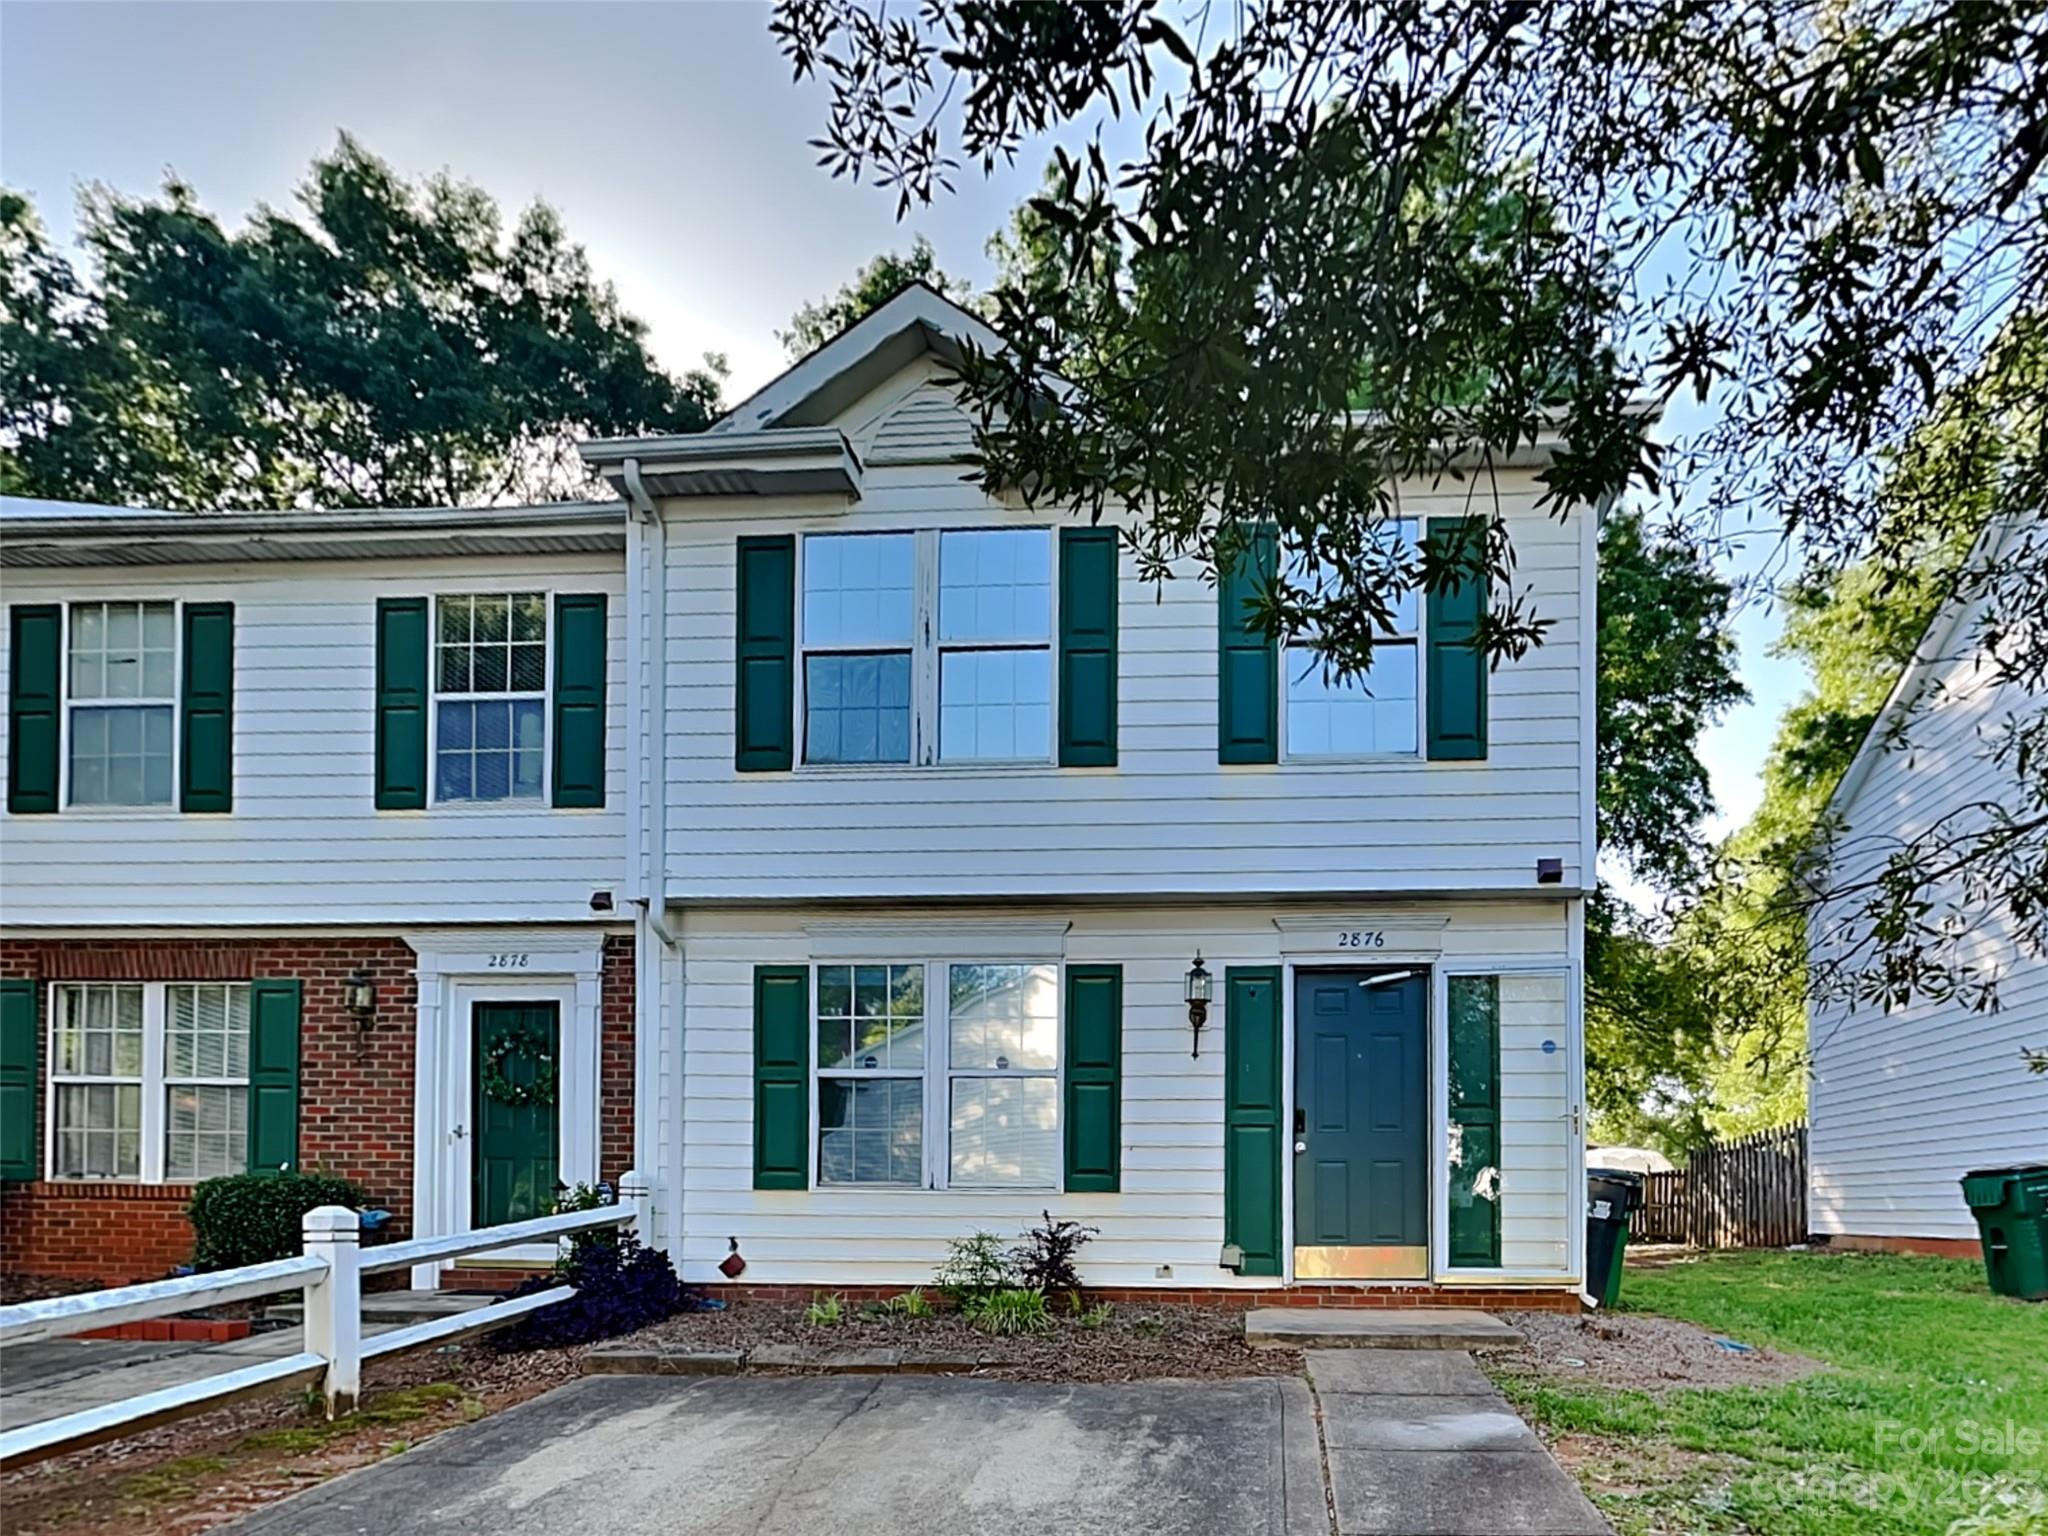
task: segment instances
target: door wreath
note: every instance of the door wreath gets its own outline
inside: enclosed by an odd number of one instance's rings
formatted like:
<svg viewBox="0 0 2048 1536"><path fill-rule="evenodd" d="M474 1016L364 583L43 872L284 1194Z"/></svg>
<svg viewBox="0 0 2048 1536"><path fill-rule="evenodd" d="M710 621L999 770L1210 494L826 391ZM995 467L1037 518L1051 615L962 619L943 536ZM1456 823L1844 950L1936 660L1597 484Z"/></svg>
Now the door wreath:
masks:
<svg viewBox="0 0 2048 1536"><path fill-rule="evenodd" d="M510 1107L553 1106L557 1101L558 1077L553 1042L546 1032L522 1023L505 1028L486 1048L481 1070L481 1089L489 1099ZM533 1080L527 1084L513 1081L505 1070L507 1063L516 1055L526 1056L533 1064Z"/></svg>

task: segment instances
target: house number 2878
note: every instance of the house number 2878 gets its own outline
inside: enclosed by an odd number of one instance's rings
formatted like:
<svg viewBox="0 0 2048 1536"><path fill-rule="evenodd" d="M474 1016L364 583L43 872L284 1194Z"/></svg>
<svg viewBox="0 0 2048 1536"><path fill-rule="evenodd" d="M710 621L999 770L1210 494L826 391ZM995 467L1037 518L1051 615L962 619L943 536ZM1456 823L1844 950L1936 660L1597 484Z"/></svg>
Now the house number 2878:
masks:
<svg viewBox="0 0 2048 1536"><path fill-rule="evenodd" d="M493 953L488 956L488 969L523 969L529 965L530 955L524 952L506 952L504 953Z"/></svg>
<svg viewBox="0 0 2048 1536"><path fill-rule="evenodd" d="M1383 931L1365 930L1340 930L1337 935L1337 947L1355 949L1384 947L1385 936Z"/></svg>

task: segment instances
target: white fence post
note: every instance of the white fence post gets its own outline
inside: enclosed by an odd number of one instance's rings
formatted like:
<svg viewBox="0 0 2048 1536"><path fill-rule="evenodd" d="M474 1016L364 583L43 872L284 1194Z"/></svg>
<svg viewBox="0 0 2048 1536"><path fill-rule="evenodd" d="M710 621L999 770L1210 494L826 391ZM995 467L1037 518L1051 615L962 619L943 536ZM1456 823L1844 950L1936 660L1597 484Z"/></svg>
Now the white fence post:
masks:
<svg viewBox="0 0 2048 1536"><path fill-rule="evenodd" d="M652 1237L652 1191L650 1182L636 1170L629 1170L620 1176L618 1202L634 1212L633 1233L641 1243L651 1245Z"/></svg>
<svg viewBox="0 0 2048 1536"><path fill-rule="evenodd" d="M306 1349L325 1359L323 1386L327 1415L331 1420L354 1410L360 1390L361 1340L360 1218L357 1212L338 1206L322 1206L305 1213L302 1229L305 1254L325 1260L324 1275L305 1287L304 1336Z"/></svg>

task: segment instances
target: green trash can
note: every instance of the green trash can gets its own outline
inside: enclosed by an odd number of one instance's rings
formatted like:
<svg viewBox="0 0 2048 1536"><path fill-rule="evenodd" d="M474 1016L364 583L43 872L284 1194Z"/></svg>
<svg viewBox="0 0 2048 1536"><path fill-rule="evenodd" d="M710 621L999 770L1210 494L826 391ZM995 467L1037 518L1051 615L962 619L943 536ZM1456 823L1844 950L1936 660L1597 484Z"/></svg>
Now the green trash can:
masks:
<svg viewBox="0 0 2048 1536"><path fill-rule="evenodd" d="M2048 1164L2030 1164L2005 1168L1978 1170L1965 1174L1961 1181L1963 1195L1978 1223L1988 1282L1993 1293L2025 1300L2048 1300Z"/></svg>
<svg viewBox="0 0 2048 1536"><path fill-rule="evenodd" d="M1619 1297L1630 1215L1643 1204L1645 1181L1642 1175L1628 1170L1589 1168L1587 1172L1588 1193L1586 1258L1588 1294L1601 1309L1613 1306Z"/></svg>

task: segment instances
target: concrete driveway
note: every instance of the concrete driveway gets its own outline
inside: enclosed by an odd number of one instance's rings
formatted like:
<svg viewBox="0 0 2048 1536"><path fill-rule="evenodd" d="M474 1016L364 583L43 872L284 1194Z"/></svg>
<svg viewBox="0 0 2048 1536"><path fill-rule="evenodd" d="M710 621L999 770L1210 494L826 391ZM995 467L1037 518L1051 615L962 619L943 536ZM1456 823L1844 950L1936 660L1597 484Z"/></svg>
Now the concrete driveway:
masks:
<svg viewBox="0 0 2048 1536"><path fill-rule="evenodd" d="M1070 1386L934 1376L593 1376L296 1497L229 1528L241 1536L431 1536L472 1531L495 1536L724 1536L824 1536L872 1532L898 1536L1131 1536L1602 1536L1608 1529L1569 1477L1460 1351L1309 1351L1310 1383L1295 1378Z"/></svg>
<svg viewBox="0 0 2048 1536"><path fill-rule="evenodd" d="M745 1532L768 1536L887 1532L894 1536L1013 1536L1043 1531L1072 1536L1229 1532L1329 1536L1310 1392L1296 1379L1068 1386L935 1377L598 1377L590 1377L285 1502L230 1528L243 1536L423 1536L427 1533L488 1532L492 1536L693 1536Z"/></svg>

